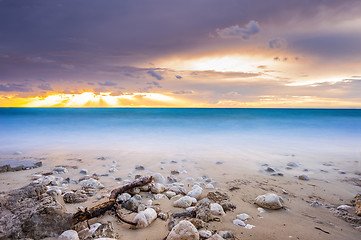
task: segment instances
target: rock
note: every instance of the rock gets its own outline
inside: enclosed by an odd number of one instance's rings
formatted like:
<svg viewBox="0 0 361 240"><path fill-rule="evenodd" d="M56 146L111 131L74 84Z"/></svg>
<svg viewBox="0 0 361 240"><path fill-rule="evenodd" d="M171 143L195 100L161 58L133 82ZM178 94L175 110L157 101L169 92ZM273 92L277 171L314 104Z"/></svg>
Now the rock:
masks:
<svg viewBox="0 0 361 240"><path fill-rule="evenodd" d="M122 204L122 206L128 210L135 212L137 212L138 208L141 203L142 202L141 197L140 195L134 195L134 196L129 199L129 200Z"/></svg>
<svg viewBox="0 0 361 240"><path fill-rule="evenodd" d="M54 174L64 174L68 172L68 170L64 167L56 167L53 171Z"/></svg>
<svg viewBox="0 0 361 240"><path fill-rule="evenodd" d="M248 224L244 227L247 229L251 229L255 227L254 225Z"/></svg>
<svg viewBox="0 0 361 240"><path fill-rule="evenodd" d="M74 230L68 230L64 232L59 236L59 238L57 239L62 240L79 240L79 238L78 233Z"/></svg>
<svg viewBox="0 0 361 240"><path fill-rule="evenodd" d="M98 239L104 239L113 238L117 235L114 232L113 223L108 221L107 223L102 223L94 232L91 236L91 238L87 238L83 240Z"/></svg>
<svg viewBox="0 0 361 240"><path fill-rule="evenodd" d="M167 183L174 183L178 181L174 176L168 176L167 179Z"/></svg>
<svg viewBox="0 0 361 240"><path fill-rule="evenodd" d="M159 173L156 173L152 175L154 183L157 183L166 184L166 180L163 175Z"/></svg>
<svg viewBox="0 0 361 240"><path fill-rule="evenodd" d="M80 190L79 192L79 190L75 192L66 192L63 196L63 198L64 202L69 203L79 203L87 201L88 197L87 196L84 192Z"/></svg>
<svg viewBox="0 0 361 240"><path fill-rule="evenodd" d="M265 171L270 173L275 172L275 169L271 167L267 167L265 170Z"/></svg>
<svg viewBox="0 0 361 240"><path fill-rule="evenodd" d="M232 231L219 231L218 234L222 236L224 239L234 239L234 235Z"/></svg>
<svg viewBox="0 0 361 240"><path fill-rule="evenodd" d="M136 216L133 221L137 223L136 227L139 228L144 228L148 226L157 218L157 214L155 210L152 208L147 208L146 210L142 211L136 215Z"/></svg>
<svg viewBox="0 0 361 240"><path fill-rule="evenodd" d="M10 191L9 194L4 196L1 202L0 221L0 239L22 239L26 238L39 239L56 236L71 228L72 224L72 214L65 212L65 205L61 197L62 196L54 195L51 196L45 193L47 188L44 184L32 183L22 188Z"/></svg>
<svg viewBox="0 0 361 240"><path fill-rule="evenodd" d="M216 164L219 165L223 164L223 162L219 161L217 161Z"/></svg>
<svg viewBox="0 0 361 240"><path fill-rule="evenodd" d="M195 210L195 206L190 206L192 207L187 207L185 210L189 212L193 212Z"/></svg>
<svg viewBox="0 0 361 240"><path fill-rule="evenodd" d="M97 160L106 160L106 158L102 156L100 157L98 157Z"/></svg>
<svg viewBox="0 0 361 240"><path fill-rule="evenodd" d="M41 161L37 161L21 160L23 161L15 160L8 160L4 161L1 161L0 164L0 173L3 172L10 172L24 170L36 168L43 166Z"/></svg>
<svg viewBox="0 0 361 240"><path fill-rule="evenodd" d="M111 173L112 173L116 171L116 168L113 167L108 170L110 174Z"/></svg>
<svg viewBox="0 0 361 240"><path fill-rule="evenodd" d="M47 190L46 193L52 196L55 194L56 195L60 196L62 193L61 189L57 186L47 186Z"/></svg>
<svg viewBox="0 0 361 240"><path fill-rule="evenodd" d="M165 196L167 195L161 194L155 194L153 195L154 199L154 200L163 199L164 198L165 199L169 199Z"/></svg>
<svg viewBox="0 0 361 240"><path fill-rule="evenodd" d="M200 219L195 218L191 218L189 221L198 229L202 228L206 228L207 226L207 224L203 221Z"/></svg>
<svg viewBox="0 0 361 240"><path fill-rule="evenodd" d="M180 174L180 171L178 170L172 170L171 173L172 175L176 175Z"/></svg>
<svg viewBox="0 0 361 240"><path fill-rule="evenodd" d="M310 178L306 175L300 175L299 177L298 175L298 179L308 181L309 179Z"/></svg>
<svg viewBox="0 0 361 240"><path fill-rule="evenodd" d="M346 205L341 205L337 207L337 210L342 210L346 211L351 209L353 207Z"/></svg>
<svg viewBox="0 0 361 240"><path fill-rule="evenodd" d="M174 193L179 194L186 195L187 193L187 192L185 188L180 186L171 186L173 187L169 188L169 191L176 192Z"/></svg>
<svg viewBox="0 0 361 240"><path fill-rule="evenodd" d="M258 196L255 200L255 202L258 206L269 209L279 209L283 207L283 201L282 197L272 193L268 193L263 195Z"/></svg>
<svg viewBox="0 0 361 240"><path fill-rule="evenodd" d="M190 192L189 191L187 195L189 196L197 199L202 193L203 189L199 186L198 185L194 185L191 191Z"/></svg>
<svg viewBox="0 0 361 240"><path fill-rule="evenodd" d="M215 191L217 192L210 192L207 194L207 198L217 203L221 203L224 200L229 200L229 198L227 194L219 192L220 191Z"/></svg>
<svg viewBox="0 0 361 240"><path fill-rule="evenodd" d="M159 218L164 221L166 221L168 219L168 215L165 213L161 212L156 216Z"/></svg>
<svg viewBox="0 0 361 240"><path fill-rule="evenodd" d="M156 183L152 185L151 188L151 192L154 193L158 194L164 192L165 190L165 186L163 184L159 183Z"/></svg>
<svg viewBox="0 0 361 240"><path fill-rule="evenodd" d="M99 181L92 178L89 178L89 179L81 181L80 180L80 185L86 188L99 189L105 188L104 187Z"/></svg>
<svg viewBox="0 0 361 240"><path fill-rule="evenodd" d="M122 178L121 177L117 177L113 180L120 181L118 182L122 181Z"/></svg>
<svg viewBox="0 0 361 240"><path fill-rule="evenodd" d="M140 191L141 191L145 192L150 191L151 187L151 184L147 184L139 187Z"/></svg>
<svg viewBox="0 0 361 240"><path fill-rule="evenodd" d="M242 226L243 227L247 225L243 222L243 221L239 219L235 219L234 221L233 219L233 224L238 226Z"/></svg>
<svg viewBox="0 0 361 240"><path fill-rule="evenodd" d="M221 216L226 214L225 213L221 205L217 203L211 203L210 206L211 212L213 215L217 215Z"/></svg>
<svg viewBox="0 0 361 240"><path fill-rule="evenodd" d="M188 177L187 176L186 181L190 182L194 181L194 178L190 177Z"/></svg>
<svg viewBox="0 0 361 240"><path fill-rule="evenodd" d="M262 208L260 207L256 209L260 212L258 213L266 213L266 211Z"/></svg>
<svg viewBox="0 0 361 240"><path fill-rule="evenodd" d="M140 188L134 187L136 188L133 188L127 191L129 193L132 195L139 194L141 192Z"/></svg>
<svg viewBox="0 0 361 240"><path fill-rule="evenodd" d="M233 204L228 200L222 200L220 204L224 210L225 211L230 211L236 209L236 206Z"/></svg>
<svg viewBox="0 0 361 240"><path fill-rule="evenodd" d="M298 167L299 165L295 162L290 162L286 164L288 165L286 166L291 167Z"/></svg>
<svg viewBox="0 0 361 240"><path fill-rule="evenodd" d="M199 231L199 236L202 238L210 238L212 236L212 232L208 230L203 230Z"/></svg>
<svg viewBox="0 0 361 240"><path fill-rule="evenodd" d="M194 211L196 214L196 218L203 220L205 222L207 222L211 220L212 219L210 206L210 202L208 198L203 198L205 199L200 200L195 207Z"/></svg>
<svg viewBox="0 0 361 240"><path fill-rule="evenodd" d="M90 228L87 227L81 230L78 234L80 239L87 239L92 237L92 236L95 232L102 224L100 223L95 223L91 225L90 224Z"/></svg>
<svg viewBox="0 0 361 240"><path fill-rule="evenodd" d="M244 213L240 214L239 215L238 213L237 218L243 221L246 221L251 218L250 217L248 214Z"/></svg>
<svg viewBox="0 0 361 240"><path fill-rule="evenodd" d="M191 205L196 203L198 201L195 198L187 196L185 196L175 201L173 204L174 207L186 208L191 206Z"/></svg>
<svg viewBox="0 0 361 240"><path fill-rule="evenodd" d="M206 185L205 188L208 189L214 189L214 186L210 183Z"/></svg>
<svg viewBox="0 0 361 240"><path fill-rule="evenodd" d="M339 170L338 173L341 174L346 174L347 172L343 170Z"/></svg>
<svg viewBox="0 0 361 240"><path fill-rule="evenodd" d="M175 226L173 228L166 238L166 240L199 240L199 234L197 230L194 225L190 222L185 220L182 220Z"/></svg>
<svg viewBox="0 0 361 240"><path fill-rule="evenodd" d="M78 172L81 174L87 175L88 174L88 170L86 169L82 169Z"/></svg>
<svg viewBox="0 0 361 240"><path fill-rule="evenodd" d="M132 196L128 193L124 193L120 195L117 197L117 202L123 203L124 202L128 201L131 197Z"/></svg>
<svg viewBox="0 0 361 240"><path fill-rule="evenodd" d="M217 234L215 234L209 238L207 239L210 240L224 240L224 238L220 235L216 233Z"/></svg>
<svg viewBox="0 0 361 240"><path fill-rule="evenodd" d="M167 191L166 193L165 191L165 195L169 198L171 198L175 196L176 194L176 193L171 191Z"/></svg>
<svg viewBox="0 0 361 240"><path fill-rule="evenodd" d="M144 166L138 165L136 165L135 168L135 170L144 170L145 169Z"/></svg>

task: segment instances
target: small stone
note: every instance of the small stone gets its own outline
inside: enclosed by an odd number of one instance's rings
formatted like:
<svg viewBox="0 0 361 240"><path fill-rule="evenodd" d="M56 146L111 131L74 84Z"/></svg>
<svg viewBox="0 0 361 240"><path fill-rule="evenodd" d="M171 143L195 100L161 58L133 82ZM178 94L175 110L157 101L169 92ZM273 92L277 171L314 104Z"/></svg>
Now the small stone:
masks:
<svg viewBox="0 0 361 240"><path fill-rule="evenodd" d="M164 192L165 190L165 186L163 184L159 183L156 183L152 185L151 188L151 192L154 193L158 194Z"/></svg>
<svg viewBox="0 0 361 240"><path fill-rule="evenodd" d="M61 189L57 186L47 186L47 191L45 192L49 194L50 195L55 195L53 194L58 195L60 196L62 193Z"/></svg>
<svg viewBox="0 0 361 240"><path fill-rule="evenodd" d="M171 186L173 187L169 188L169 191L175 192L176 194L180 194L185 195L187 192L185 188L180 186Z"/></svg>
<svg viewBox="0 0 361 240"><path fill-rule="evenodd" d="M166 195L162 194L154 194L153 196L155 200L164 199L168 199Z"/></svg>
<svg viewBox="0 0 361 240"><path fill-rule="evenodd" d="M200 219L195 218L191 218L189 221L198 229L202 228L206 228L207 226L207 224L203 221Z"/></svg>
<svg viewBox="0 0 361 240"><path fill-rule="evenodd" d="M90 224L90 228L86 227L86 228L80 231L79 230L78 236L79 234L80 239L85 239L90 238L101 225L101 223L95 223L91 225Z"/></svg>
<svg viewBox="0 0 361 240"><path fill-rule="evenodd" d="M186 208L191 206L191 205L196 203L198 201L195 198L187 196L185 196L175 201L173 204L174 207Z"/></svg>
<svg viewBox="0 0 361 240"><path fill-rule="evenodd" d="M59 236L59 238L57 239L62 240L79 240L79 238L78 233L74 230L68 230L64 232Z"/></svg>
<svg viewBox="0 0 361 240"><path fill-rule="evenodd" d="M189 196L197 199L202 193L203 189L199 186L198 185L194 185L194 186L190 192L189 191L187 195Z"/></svg>
<svg viewBox="0 0 361 240"><path fill-rule="evenodd" d="M138 210L139 204L140 206L142 199L141 201L141 196L139 195L135 195L127 201L122 204L122 206L128 210L135 212Z"/></svg>
<svg viewBox="0 0 361 240"><path fill-rule="evenodd" d="M192 207L187 207L185 210L188 212L193 212L195 210L195 206L190 206Z"/></svg>
<svg viewBox="0 0 361 240"><path fill-rule="evenodd" d="M299 178L298 179L306 181L310 180L308 179L310 178L306 175L301 175L297 177Z"/></svg>
<svg viewBox="0 0 361 240"><path fill-rule="evenodd" d="M123 203L124 202L128 201L131 197L132 196L128 193L124 193L120 195L117 197L117 202Z"/></svg>
<svg viewBox="0 0 361 240"><path fill-rule="evenodd" d="M102 156L100 157L98 157L97 160L106 160L106 158Z"/></svg>
<svg viewBox="0 0 361 240"><path fill-rule="evenodd" d="M176 175L180 174L180 171L178 170L172 170L171 173L172 175Z"/></svg>
<svg viewBox="0 0 361 240"><path fill-rule="evenodd" d="M177 182L177 179L173 176L168 176L167 179L168 184L169 183L173 183Z"/></svg>
<svg viewBox="0 0 361 240"><path fill-rule="evenodd" d="M234 235L232 231L221 231L217 233L220 235L225 239L234 239Z"/></svg>
<svg viewBox="0 0 361 240"><path fill-rule="evenodd" d="M77 191L75 192L66 192L63 196L63 198L64 202L69 203L78 203L87 201L88 198L86 194L82 191Z"/></svg>
<svg viewBox="0 0 361 240"><path fill-rule="evenodd" d="M346 205L341 205L337 207L337 210L342 210L346 211L351 209L353 207Z"/></svg>
<svg viewBox="0 0 361 240"><path fill-rule="evenodd" d="M263 195L258 196L255 200L255 202L258 206L269 209L279 209L283 207L283 201L282 197L272 193L268 193Z"/></svg>
<svg viewBox="0 0 361 240"><path fill-rule="evenodd" d="M267 172L271 172L269 173L274 172L275 172L275 169L271 167L268 167L268 169L267 167L265 171Z"/></svg>
<svg viewBox="0 0 361 240"><path fill-rule="evenodd" d="M243 221L239 219L235 219L234 221L233 219L233 224L238 226L242 226L243 227L247 225L243 222Z"/></svg>
<svg viewBox="0 0 361 240"><path fill-rule="evenodd" d="M210 206L210 202L208 198L203 198L205 199L200 200L195 207L195 209L194 210L196 214L196 218L200 219L206 222L210 221L212 219Z"/></svg>
<svg viewBox="0 0 361 240"><path fill-rule="evenodd" d="M175 164L178 162L174 160L173 160L169 162Z"/></svg>
<svg viewBox="0 0 361 240"><path fill-rule="evenodd" d="M165 192L165 195L169 198L171 198L176 195L176 193L172 191L169 191Z"/></svg>
<svg viewBox="0 0 361 240"><path fill-rule="evenodd" d="M341 174L346 174L347 172L343 170L339 170L338 173Z"/></svg>
<svg viewBox="0 0 361 240"><path fill-rule="evenodd" d="M166 238L166 240L199 240L199 234L197 230L194 225L190 222L185 220L182 220L175 226L173 228Z"/></svg>
<svg viewBox="0 0 361 240"><path fill-rule="evenodd" d="M148 206L152 206L153 202L150 198L149 200L146 201L145 205Z"/></svg>
<svg viewBox="0 0 361 240"><path fill-rule="evenodd" d="M165 184L166 182L166 180L163 175L159 173L156 173L152 175L154 183L158 183Z"/></svg>
<svg viewBox="0 0 361 240"><path fill-rule="evenodd" d="M64 174L68 172L68 170L64 167L56 167L53 171L54 174Z"/></svg>
<svg viewBox="0 0 361 240"><path fill-rule="evenodd" d="M237 218L243 221L246 221L251 218L250 217L248 214L244 213L240 214L239 215L238 213Z"/></svg>
<svg viewBox="0 0 361 240"><path fill-rule="evenodd" d="M214 186L210 183L206 185L205 188L208 189L214 189Z"/></svg>
<svg viewBox="0 0 361 240"><path fill-rule="evenodd" d="M166 221L168 219L168 215L165 213L162 212L158 213L157 217L164 221Z"/></svg>
<svg viewBox="0 0 361 240"><path fill-rule="evenodd" d="M326 162L322 163L324 166L333 166L333 163L331 162Z"/></svg>
<svg viewBox="0 0 361 240"><path fill-rule="evenodd" d="M287 162L287 166L292 167L298 167L299 165L295 162L289 162L288 164Z"/></svg>
<svg viewBox="0 0 361 240"><path fill-rule="evenodd" d="M219 203L223 201L224 200L228 200L229 198L227 194L216 191L217 192L210 192L207 194L207 198L215 202Z"/></svg>
<svg viewBox="0 0 361 240"><path fill-rule="evenodd" d="M127 191L132 195L139 194L141 192L139 188L133 188Z"/></svg>
<svg viewBox="0 0 361 240"><path fill-rule="evenodd" d="M221 201L220 205L223 207L224 211L232 211L232 210L236 209L236 206L233 204L228 200L224 200L222 201Z"/></svg>
<svg viewBox="0 0 361 240"><path fill-rule="evenodd" d="M121 180L122 182L122 178L120 177L116 177L115 180L120 182Z"/></svg>
<svg viewBox="0 0 361 240"><path fill-rule="evenodd" d="M221 215L219 216L225 215L225 213L221 205L217 203L211 203L210 205L211 213L214 215Z"/></svg>
<svg viewBox="0 0 361 240"><path fill-rule="evenodd" d="M217 160L216 165L220 165L224 163L222 161L218 161Z"/></svg>
<svg viewBox="0 0 361 240"><path fill-rule="evenodd" d="M88 174L88 170L86 169L81 169L79 173L82 174L87 175Z"/></svg>
<svg viewBox="0 0 361 240"><path fill-rule="evenodd" d="M199 236L202 238L210 238L212 236L212 232L208 230L200 230L199 232Z"/></svg>
<svg viewBox="0 0 361 240"><path fill-rule="evenodd" d="M137 170L144 170L145 169L144 166L138 165L136 165L135 168Z"/></svg>
<svg viewBox="0 0 361 240"><path fill-rule="evenodd" d="M104 187L99 181L92 178L89 178L91 179L81 181L80 184L82 186L86 188L99 189L105 188Z"/></svg>
<svg viewBox="0 0 361 240"><path fill-rule="evenodd" d="M188 177L187 176L186 181L190 182L194 181L194 178L190 177Z"/></svg>
<svg viewBox="0 0 361 240"><path fill-rule="evenodd" d="M110 174L111 173L112 173L116 171L116 168L111 168L108 170Z"/></svg>
<svg viewBox="0 0 361 240"><path fill-rule="evenodd" d="M248 224L244 227L247 229L251 229L255 227L254 225Z"/></svg>

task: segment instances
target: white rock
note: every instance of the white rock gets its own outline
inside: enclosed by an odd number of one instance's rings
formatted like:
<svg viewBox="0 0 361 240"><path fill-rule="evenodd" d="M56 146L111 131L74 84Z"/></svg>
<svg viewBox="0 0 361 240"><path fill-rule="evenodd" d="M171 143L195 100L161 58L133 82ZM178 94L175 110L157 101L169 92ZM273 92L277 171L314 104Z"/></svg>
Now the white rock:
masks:
<svg viewBox="0 0 361 240"><path fill-rule="evenodd" d="M348 210L352 208L351 206L345 205L341 205L337 207L337 210Z"/></svg>
<svg viewBox="0 0 361 240"><path fill-rule="evenodd" d="M116 168L113 168L113 167L109 169L109 173L112 173L116 171Z"/></svg>
<svg viewBox="0 0 361 240"><path fill-rule="evenodd" d="M247 229L251 229L255 227L254 225L248 224L244 227Z"/></svg>
<svg viewBox="0 0 361 240"><path fill-rule="evenodd" d="M68 170L66 168L62 167L56 167L53 172L56 174L64 174L68 172Z"/></svg>
<svg viewBox="0 0 361 240"><path fill-rule="evenodd" d="M90 229L88 228L82 229L84 230L79 231L78 236L79 234L80 239L85 239L91 237L94 233L101 225L100 223L95 223L91 225L90 224Z"/></svg>
<svg viewBox="0 0 361 240"><path fill-rule="evenodd" d="M174 207L186 208L191 206L191 205L196 203L198 201L194 198L189 196L185 196L175 201L173 204Z"/></svg>
<svg viewBox="0 0 361 240"><path fill-rule="evenodd" d="M176 193L172 191L168 191L164 193L166 194L165 195L169 198L171 198L175 196L176 194Z"/></svg>
<svg viewBox="0 0 361 240"><path fill-rule="evenodd" d="M191 212L195 210L195 208L193 205L192 207L188 207L185 209L187 212Z"/></svg>
<svg viewBox="0 0 361 240"><path fill-rule="evenodd" d="M208 189L214 189L214 188L213 184L210 183L206 185L205 188Z"/></svg>
<svg viewBox="0 0 361 240"><path fill-rule="evenodd" d="M185 220L182 220L174 227L173 228L167 237L166 240L199 240L199 234L197 230L194 225L190 222Z"/></svg>
<svg viewBox="0 0 361 240"><path fill-rule="evenodd" d="M124 193L122 194L117 197L117 201L120 202L125 202L131 198L131 195L128 193Z"/></svg>
<svg viewBox="0 0 361 240"><path fill-rule="evenodd" d="M151 186L151 192L154 193L158 194L164 192L165 190L165 186L163 184L159 183L155 183L155 184Z"/></svg>
<svg viewBox="0 0 361 240"><path fill-rule="evenodd" d="M279 209L283 207L283 202L282 197L272 193L268 193L263 195L258 196L255 200L255 202L258 206L269 209Z"/></svg>
<svg viewBox="0 0 361 240"><path fill-rule="evenodd" d="M46 176L42 177L32 182L37 183L38 183L46 185L49 185L53 180L54 182L55 178L54 176Z"/></svg>
<svg viewBox="0 0 361 240"><path fill-rule="evenodd" d="M220 204L216 203L211 203L210 205L211 213L214 215L225 215L225 213L222 206Z"/></svg>
<svg viewBox="0 0 361 240"><path fill-rule="evenodd" d="M47 192L46 190L47 193L51 192L55 192L58 194L56 195L61 195L62 193L61 189L57 186L47 186Z"/></svg>
<svg viewBox="0 0 361 240"><path fill-rule="evenodd" d="M208 230L200 230L199 232L199 236L202 238L210 238L212 236L212 232Z"/></svg>
<svg viewBox="0 0 361 240"><path fill-rule="evenodd" d="M147 206L152 206L153 201L150 199L144 204Z"/></svg>
<svg viewBox="0 0 361 240"><path fill-rule="evenodd" d="M87 188L91 188L95 189L98 188L100 189L105 187L99 182L99 181L92 178L89 179L85 180L84 180L80 182L80 185Z"/></svg>
<svg viewBox="0 0 361 240"><path fill-rule="evenodd" d="M233 219L233 224L238 226L242 226L243 227L247 225L243 222L243 221L239 219L235 219L234 221Z"/></svg>
<svg viewBox="0 0 361 240"><path fill-rule="evenodd" d="M189 196L197 199L202 193L203 189L199 186L198 185L194 185L192 190L190 192L189 191L187 195Z"/></svg>
<svg viewBox="0 0 361 240"><path fill-rule="evenodd" d="M162 198L167 199L168 199L166 195L162 194L154 194L153 196L155 200L162 199Z"/></svg>
<svg viewBox="0 0 361 240"><path fill-rule="evenodd" d="M174 192L177 194L181 194L185 195L187 193L185 188L181 186L173 186L168 190Z"/></svg>
<svg viewBox="0 0 361 240"><path fill-rule="evenodd" d="M266 213L266 212L263 208L260 207L256 209L261 213Z"/></svg>
<svg viewBox="0 0 361 240"><path fill-rule="evenodd" d="M154 182L157 183L165 184L166 183L166 179L164 178L162 174L158 173L156 173L152 175L153 179Z"/></svg>
<svg viewBox="0 0 361 240"><path fill-rule="evenodd" d="M194 178L190 177L187 177L186 180L187 181L192 182L190 181L194 181Z"/></svg>
<svg viewBox="0 0 361 240"><path fill-rule="evenodd" d="M238 213L237 218L243 221L246 221L251 218L250 217L248 214L244 213L240 214L239 215Z"/></svg>
<svg viewBox="0 0 361 240"><path fill-rule="evenodd" d="M134 222L138 223L136 224L137 228L144 228L148 226L157 218L157 215L156 211L152 208L147 208L147 209L137 214L135 218L134 217Z"/></svg>
<svg viewBox="0 0 361 240"><path fill-rule="evenodd" d="M64 232L59 236L59 238L57 239L62 240L79 240L79 238L78 233L74 230L68 230Z"/></svg>

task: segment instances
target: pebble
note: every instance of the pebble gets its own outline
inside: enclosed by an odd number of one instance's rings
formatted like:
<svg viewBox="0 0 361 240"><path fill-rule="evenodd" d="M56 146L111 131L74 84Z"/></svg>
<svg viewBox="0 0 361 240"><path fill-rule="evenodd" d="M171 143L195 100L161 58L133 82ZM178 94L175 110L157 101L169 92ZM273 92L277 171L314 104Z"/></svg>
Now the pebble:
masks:
<svg viewBox="0 0 361 240"><path fill-rule="evenodd" d="M127 201L122 204L122 206L128 210L135 212L137 211L139 206L141 203L142 202L141 197L140 195L135 195L132 197Z"/></svg>
<svg viewBox="0 0 361 240"><path fill-rule="evenodd" d="M243 222L243 221L239 219L235 219L234 221L233 219L233 224L238 226L242 226L243 227L247 225Z"/></svg>
<svg viewBox="0 0 361 240"><path fill-rule="evenodd" d="M269 209L279 209L283 207L283 201L282 197L272 193L268 193L263 195L258 196L255 200L255 202L258 206Z"/></svg>
<svg viewBox="0 0 361 240"><path fill-rule="evenodd" d="M260 207L256 209L261 213L266 213L266 212L263 208Z"/></svg>
<svg viewBox="0 0 361 240"><path fill-rule="evenodd" d="M223 164L223 162L221 161L217 161L216 164L219 165Z"/></svg>
<svg viewBox="0 0 361 240"><path fill-rule="evenodd" d="M217 234L215 234L209 238L207 239L210 240L223 240L224 238L220 235L216 233Z"/></svg>
<svg viewBox="0 0 361 240"><path fill-rule="evenodd" d="M212 232L208 230L200 230L199 232L199 236L202 238L210 238L212 236Z"/></svg>
<svg viewBox="0 0 361 240"><path fill-rule="evenodd" d="M82 169L78 172L81 174L87 175L88 174L88 170L86 169Z"/></svg>
<svg viewBox="0 0 361 240"><path fill-rule="evenodd" d="M151 188L151 192L154 193L158 194L164 192L165 190L165 186L163 184L159 183L156 183L152 185Z"/></svg>
<svg viewBox="0 0 361 240"><path fill-rule="evenodd" d="M144 170L145 169L144 166L138 165L136 165L135 168L137 170Z"/></svg>
<svg viewBox="0 0 361 240"><path fill-rule="evenodd" d="M251 218L250 217L248 214L244 213L240 214L239 215L238 213L237 218L243 221L246 221Z"/></svg>
<svg viewBox="0 0 361 240"><path fill-rule="evenodd" d="M288 164L287 162L287 166L292 167L298 167L299 165L295 162L289 162Z"/></svg>
<svg viewBox="0 0 361 240"><path fill-rule="evenodd" d="M339 170L338 173L341 174L346 174L346 171L342 170Z"/></svg>
<svg viewBox="0 0 361 240"><path fill-rule="evenodd" d="M124 193L120 195L117 197L117 202L122 202L120 203L128 201L131 197L132 196L128 193Z"/></svg>
<svg viewBox="0 0 361 240"><path fill-rule="evenodd" d="M234 235L232 231L219 231L218 234L222 236L224 239L234 239Z"/></svg>
<svg viewBox="0 0 361 240"><path fill-rule="evenodd" d="M68 170L64 167L56 167L53 171L54 174L64 174L68 172Z"/></svg>
<svg viewBox="0 0 361 240"><path fill-rule="evenodd" d="M191 177L187 177L186 180L187 181L189 182L194 181L194 178Z"/></svg>
<svg viewBox="0 0 361 240"><path fill-rule="evenodd" d="M165 195L169 198L171 198L175 196L176 194L176 193L172 191L168 191L164 193L166 194Z"/></svg>
<svg viewBox="0 0 361 240"><path fill-rule="evenodd" d="M78 203L87 201L88 198L84 191L80 190L79 190L75 192L66 192L63 196L63 198L64 202L69 203Z"/></svg>
<svg viewBox="0 0 361 240"><path fill-rule="evenodd" d="M206 185L205 188L208 189L214 189L214 188L213 184L210 183Z"/></svg>
<svg viewBox="0 0 361 240"><path fill-rule="evenodd" d="M157 218L157 214L155 210L152 208L147 208L146 210L142 211L136 215L136 216L133 221L137 223L136 227L139 228L144 228L148 226Z"/></svg>
<svg viewBox="0 0 361 240"><path fill-rule="evenodd" d="M352 208L351 206L345 205L341 205L337 207L337 210L348 210Z"/></svg>
<svg viewBox="0 0 361 240"><path fill-rule="evenodd" d="M268 167L268 169L267 167L265 171L267 172L271 172L269 173L274 172L275 172L275 169L271 167Z"/></svg>
<svg viewBox="0 0 361 240"><path fill-rule="evenodd" d="M163 175L159 173L156 173L152 175L154 183L157 183L166 184L166 180Z"/></svg>
<svg viewBox="0 0 361 240"><path fill-rule="evenodd" d="M122 182L122 178L120 177L116 177L115 180L120 182L121 180Z"/></svg>
<svg viewBox="0 0 361 240"><path fill-rule="evenodd" d="M168 218L167 214L162 212L161 211L158 215L158 219L159 218L164 221L166 221Z"/></svg>
<svg viewBox="0 0 361 240"><path fill-rule="evenodd" d="M248 224L244 227L247 229L251 229L255 227L254 225Z"/></svg>
<svg viewBox="0 0 361 240"><path fill-rule="evenodd" d="M171 186L173 187L169 188L169 191L172 191L176 193L177 194L181 194L185 195L187 192L185 188L180 186Z"/></svg>
<svg viewBox="0 0 361 240"><path fill-rule="evenodd" d="M47 186L47 190L46 193L50 194L55 192L57 195L61 195L62 193L61 189L57 186Z"/></svg>
<svg viewBox="0 0 361 240"><path fill-rule="evenodd" d="M185 210L188 212L192 212L196 209L195 208L194 206L190 206L192 207L187 207Z"/></svg>
<svg viewBox="0 0 361 240"><path fill-rule="evenodd" d="M82 186L87 188L100 189L104 188L104 187L99 181L92 178L89 178L91 179L81 181L80 184Z"/></svg>
<svg viewBox="0 0 361 240"><path fill-rule="evenodd" d="M225 215L225 213L222 206L220 204L216 203L211 203L210 205L211 213L214 215L221 215L219 216Z"/></svg>
<svg viewBox="0 0 361 240"><path fill-rule="evenodd" d="M180 171L178 170L172 170L171 173L172 175L176 175L180 174Z"/></svg>
<svg viewBox="0 0 361 240"><path fill-rule="evenodd" d="M310 178L306 175L300 175L299 177L298 175L298 179L308 181L309 179Z"/></svg>
<svg viewBox="0 0 361 240"><path fill-rule="evenodd" d="M175 201L173 204L174 207L186 208L191 206L193 204L197 203L197 200L194 198L189 196L185 196Z"/></svg>
<svg viewBox="0 0 361 240"><path fill-rule="evenodd" d="M116 168L112 168L114 167L110 168L109 171L108 169L109 173L112 173L116 171Z"/></svg>
<svg viewBox="0 0 361 240"><path fill-rule="evenodd" d="M154 194L153 196L155 200L161 199L165 198L163 199L168 199L168 197L166 195L162 194Z"/></svg>
<svg viewBox="0 0 361 240"><path fill-rule="evenodd" d="M199 186L198 185L194 185L191 191L190 192L189 191L187 195L189 196L197 199L202 193L203 189Z"/></svg>
<svg viewBox="0 0 361 240"><path fill-rule="evenodd" d="M166 240L199 240L199 234L195 226L190 222L186 220L182 220L175 226L173 228L167 237Z"/></svg>
<svg viewBox="0 0 361 240"><path fill-rule="evenodd" d="M68 230L64 232L57 238L60 240L79 240L79 238L78 233L74 230Z"/></svg>

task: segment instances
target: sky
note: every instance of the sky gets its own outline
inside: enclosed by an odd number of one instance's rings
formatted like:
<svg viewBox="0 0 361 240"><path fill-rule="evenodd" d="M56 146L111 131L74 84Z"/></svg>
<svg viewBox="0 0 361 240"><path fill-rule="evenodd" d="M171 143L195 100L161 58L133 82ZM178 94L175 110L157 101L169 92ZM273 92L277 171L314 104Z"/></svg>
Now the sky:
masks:
<svg viewBox="0 0 361 240"><path fill-rule="evenodd" d="M233 107L361 108L361 1L356 0L135 0L0 0L0 107Z"/></svg>

